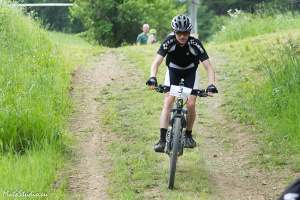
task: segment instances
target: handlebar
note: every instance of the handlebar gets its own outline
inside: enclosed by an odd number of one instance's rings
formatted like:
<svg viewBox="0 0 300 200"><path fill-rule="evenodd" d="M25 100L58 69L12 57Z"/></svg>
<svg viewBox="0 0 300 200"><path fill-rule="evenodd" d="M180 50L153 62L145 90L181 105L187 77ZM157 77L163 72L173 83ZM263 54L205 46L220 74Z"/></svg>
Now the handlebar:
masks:
<svg viewBox="0 0 300 200"><path fill-rule="evenodd" d="M162 85L161 84L159 85L156 87L155 86L155 91L161 93L165 93L169 92L166 90L170 87ZM208 97L208 94L206 90L205 89L202 89L198 90L192 90L195 91L197 95L195 96L204 97Z"/></svg>

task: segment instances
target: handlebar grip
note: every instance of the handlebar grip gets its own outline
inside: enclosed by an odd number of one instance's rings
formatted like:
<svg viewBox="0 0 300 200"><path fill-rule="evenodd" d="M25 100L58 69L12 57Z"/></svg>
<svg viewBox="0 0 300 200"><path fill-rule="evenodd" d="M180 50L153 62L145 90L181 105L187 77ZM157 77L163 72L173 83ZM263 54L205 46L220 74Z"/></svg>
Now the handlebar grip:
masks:
<svg viewBox="0 0 300 200"><path fill-rule="evenodd" d="M156 91L160 93L164 93L165 89L163 85L159 84L161 85L158 85L155 89Z"/></svg>
<svg viewBox="0 0 300 200"><path fill-rule="evenodd" d="M204 89L200 90L197 91L197 96L202 97L207 97L208 95L207 91Z"/></svg>

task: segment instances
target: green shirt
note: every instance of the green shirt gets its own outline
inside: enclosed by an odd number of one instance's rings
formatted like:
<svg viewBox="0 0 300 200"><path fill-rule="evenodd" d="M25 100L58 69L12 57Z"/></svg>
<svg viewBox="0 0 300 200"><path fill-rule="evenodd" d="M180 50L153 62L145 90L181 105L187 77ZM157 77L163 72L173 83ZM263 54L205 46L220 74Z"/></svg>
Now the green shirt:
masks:
<svg viewBox="0 0 300 200"><path fill-rule="evenodd" d="M137 38L137 43L140 44L147 44L148 39L148 35L143 32L144 33L140 33Z"/></svg>

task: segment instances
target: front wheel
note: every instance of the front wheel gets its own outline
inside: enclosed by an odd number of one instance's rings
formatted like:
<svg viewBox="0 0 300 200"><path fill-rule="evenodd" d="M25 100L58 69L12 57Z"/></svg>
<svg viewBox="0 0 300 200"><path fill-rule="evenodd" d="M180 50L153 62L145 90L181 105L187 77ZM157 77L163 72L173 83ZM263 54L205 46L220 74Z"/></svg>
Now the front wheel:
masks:
<svg viewBox="0 0 300 200"><path fill-rule="evenodd" d="M172 132L173 130L172 145L172 149L170 153L170 164L169 179L168 189L173 189L174 185L175 178L176 166L178 155L178 153L180 149L180 138L182 129L181 120L180 118L175 118L173 127Z"/></svg>

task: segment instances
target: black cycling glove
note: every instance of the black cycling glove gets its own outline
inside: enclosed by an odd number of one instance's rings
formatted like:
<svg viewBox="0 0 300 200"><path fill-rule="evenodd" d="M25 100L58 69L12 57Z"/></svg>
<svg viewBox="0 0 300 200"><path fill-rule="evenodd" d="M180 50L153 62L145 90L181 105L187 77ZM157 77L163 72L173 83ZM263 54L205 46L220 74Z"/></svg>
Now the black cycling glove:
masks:
<svg viewBox="0 0 300 200"><path fill-rule="evenodd" d="M216 93L218 93L218 90L215 85L212 84L207 87L207 92Z"/></svg>
<svg viewBox="0 0 300 200"><path fill-rule="evenodd" d="M150 86L154 86L157 87L157 81L156 77L151 77L147 80L146 85Z"/></svg>

